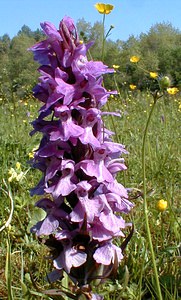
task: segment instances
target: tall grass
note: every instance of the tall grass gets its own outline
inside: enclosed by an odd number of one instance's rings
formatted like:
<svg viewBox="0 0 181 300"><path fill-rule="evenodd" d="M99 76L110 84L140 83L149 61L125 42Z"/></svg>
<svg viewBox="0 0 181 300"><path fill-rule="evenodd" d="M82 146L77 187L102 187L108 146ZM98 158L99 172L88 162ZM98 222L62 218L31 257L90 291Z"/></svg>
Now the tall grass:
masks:
<svg viewBox="0 0 181 300"><path fill-rule="evenodd" d="M47 247L41 246L29 230L41 212L33 206L37 199L29 197L29 189L36 185L41 174L30 169L28 164L29 154L38 143L39 137L35 136L30 139L29 133L32 129L29 123L36 117L37 105L32 98L19 101L14 94L13 103L10 98L0 106L0 155L1 171L0 178L1 182L0 225L3 229L0 233L0 299L53 299L42 294L43 290L53 287L58 287L57 283L51 286L46 280L46 274L51 269L50 262L44 258L48 255ZM180 159L180 134L179 121L181 113L178 108L181 96L165 96L157 102L150 124L146 142L145 168L147 188L148 216L156 262L162 293L164 300L172 300L181 298L181 288L179 284L181 277L179 265L180 261L180 227L181 221L180 212L180 184L181 180ZM109 102L110 110L120 112L122 117L114 117L118 140L125 145L130 154L125 156L127 168L126 174L120 174L118 179L126 185L131 191L130 195L136 206L126 220L134 222L135 232L125 251L125 258L119 268L117 278L104 282L99 291L108 299L157 299L157 295L154 277L154 273L145 226L145 218L143 208L143 195L142 162L141 158L143 134L147 118L154 101L149 92L128 92L123 96L110 98ZM21 162L21 169L25 175L20 181L8 181L10 168L16 169L16 162ZM168 208L162 213L157 210L156 204L159 199L164 199L168 201ZM5 226L11 212L11 204L8 194L10 188L14 205L13 215L9 227ZM111 116L106 116L105 120L106 126L113 130ZM119 245L119 238L116 243Z"/></svg>

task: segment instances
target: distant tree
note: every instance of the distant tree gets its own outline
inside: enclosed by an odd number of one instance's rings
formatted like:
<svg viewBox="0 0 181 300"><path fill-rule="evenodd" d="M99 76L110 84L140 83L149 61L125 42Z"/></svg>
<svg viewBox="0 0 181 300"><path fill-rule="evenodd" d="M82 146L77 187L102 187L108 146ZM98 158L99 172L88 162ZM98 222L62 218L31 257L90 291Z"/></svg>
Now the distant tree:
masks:
<svg viewBox="0 0 181 300"><path fill-rule="evenodd" d="M81 39L85 42L86 42L90 41L91 31L91 29L92 27L90 22L86 22L84 18L82 18L78 20L76 24L80 39Z"/></svg>
<svg viewBox="0 0 181 300"><path fill-rule="evenodd" d="M24 25L20 28L22 29L18 31L18 36L24 34L29 37L32 37L33 36L33 32L32 31L27 25Z"/></svg>
<svg viewBox="0 0 181 300"><path fill-rule="evenodd" d="M11 40L8 34L4 34L1 38L0 36L0 55L8 52L9 50Z"/></svg>
<svg viewBox="0 0 181 300"><path fill-rule="evenodd" d="M148 33L143 33L138 37L131 35L127 41L112 41L110 35L105 42L104 57L104 63L111 67L115 64L119 66L116 73L116 78L119 89L123 89L131 83L135 84L141 89L149 88L153 81L149 76L149 72L157 72L164 75L170 75L172 79L172 84L181 86L181 32L173 27L170 23L158 23L151 27ZM14 86L18 91L22 86L33 85L38 75L36 71L38 64L33 61L32 54L26 50L38 41L43 40L45 36L41 29L33 31L26 25L23 25L17 35L12 39L6 34L0 37L0 60L1 68L0 81L1 87L5 87L6 91L8 86ZM84 18L78 20L77 26L80 38L86 43L93 41L94 43L88 52L88 59L101 60L103 36L102 31L102 22L96 22L92 25L90 22L86 22ZM104 80L108 89L115 89L114 75L106 75ZM138 65L130 63L130 57L134 55L141 56Z"/></svg>
<svg viewBox="0 0 181 300"><path fill-rule="evenodd" d="M169 62L170 73L172 80L172 84L175 85L179 85L177 86L181 87L181 44L179 44L177 48L173 49L170 53Z"/></svg>
<svg viewBox="0 0 181 300"><path fill-rule="evenodd" d="M36 42L37 42L45 38L45 35L41 29L36 29L35 32L34 30L32 35Z"/></svg>
<svg viewBox="0 0 181 300"><path fill-rule="evenodd" d="M181 37L180 32L176 29L169 23L158 23L150 28L149 32L146 34L141 34L140 37L140 45L142 54L146 61L147 56L150 56L150 53L152 53L153 61L152 59L152 63L154 69L156 66L154 62L154 61L157 56L157 66L158 70L162 73L165 73L169 71L169 58L172 50L178 47L178 43L180 39L181 42Z"/></svg>
<svg viewBox="0 0 181 300"><path fill-rule="evenodd" d="M93 42L93 44L90 50L89 54L96 60L101 58L102 39L102 23L100 22L95 22L92 26L90 22L86 22L84 18L80 18L82 19L79 19L76 25L77 25L77 27L80 38L81 39L86 43L91 42Z"/></svg>
<svg viewBox="0 0 181 300"><path fill-rule="evenodd" d="M21 35L25 35L30 38L34 38L37 42L45 38L45 35L41 29L39 29L39 28L34 31L31 30L27 25L23 25L20 31L18 31L18 36Z"/></svg>
<svg viewBox="0 0 181 300"><path fill-rule="evenodd" d="M36 70L38 65L34 62L32 55L27 49L35 43L35 41L33 37L29 37L29 36L22 33L13 38L10 45L9 58L8 72L9 76L9 80L12 82L16 81L19 87L28 84L30 84L35 81L37 77Z"/></svg>
<svg viewBox="0 0 181 300"><path fill-rule="evenodd" d="M171 58L173 54L176 49L181 46L181 35L180 31L176 29L169 23L158 23L150 28L149 32L145 34L142 33L139 37L130 36L128 40L122 44L122 50L120 55L119 60L125 68L121 70L125 72L126 81L136 84L139 88L144 89L151 86L149 85L154 81L149 77L149 72L154 71L160 74L170 75L177 79L174 79L176 84L178 83L178 78L179 76L177 70L177 76L174 72L175 67L172 65L171 67L171 61L176 61ZM140 56L140 60L138 66L135 64L131 64L129 60L132 55ZM177 53L178 57L180 55Z"/></svg>

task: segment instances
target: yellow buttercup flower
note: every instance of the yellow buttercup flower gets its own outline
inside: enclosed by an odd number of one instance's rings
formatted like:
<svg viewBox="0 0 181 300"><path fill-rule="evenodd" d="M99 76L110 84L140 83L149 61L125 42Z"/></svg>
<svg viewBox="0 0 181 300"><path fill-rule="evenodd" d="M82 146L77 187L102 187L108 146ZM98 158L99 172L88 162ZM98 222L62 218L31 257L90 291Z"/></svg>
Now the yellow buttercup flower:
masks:
<svg viewBox="0 0 181 300"><path fill-rule="evenodd" d="M165 211L168 205L167 201L163 199L160 199L157 203L157 205L156 206L158 211L161 212Z"/></svg>
<svg viewBox="0 0 181 300"><path fill-rule="evenodd" d="M97 4L96 2L95 7L100 14L108 14L113 10L114 6L110 4L98 3Z"/></svg>
<svg viewBox="0 0 181 300"><path fill-rule="evenodd" d="M167 88L167 90L168 94L173 95L174 95L179 92L179 89L175 87L171 87L173 88Z"/></svg>
<svg viewBox="0 0 181 300"><path fill-rule="evenodd" d="M136 85L132 84L129 85L129 86L131 90L135 90L136 89Z"/></svg>
<svg viewBox="0 0 181 300"><path fill-rule="evenodd" d="M140 58L139 56L131 56L130 61L130 62L135 63L139 62Z"/></svg>
<svg viewBox="0 0 181 300"><path fill-rule="evenodd" d="M156 72L150 72L150 77L154 79L158 77L158 73Z"/></svg>
<svg viewBox="0 0 181 300"><path fill-rule="evenodd" d="M115 69L117 69L121 66L117 65L113 65L114 70Z"/></svg>

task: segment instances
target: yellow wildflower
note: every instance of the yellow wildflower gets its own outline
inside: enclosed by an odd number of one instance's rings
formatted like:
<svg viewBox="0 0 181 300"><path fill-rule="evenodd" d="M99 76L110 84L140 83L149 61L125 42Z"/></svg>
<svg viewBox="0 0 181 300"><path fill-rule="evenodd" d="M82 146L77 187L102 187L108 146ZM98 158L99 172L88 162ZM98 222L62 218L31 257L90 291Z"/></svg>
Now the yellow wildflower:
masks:
<svg viewBox="0 0 181 300"><path fill-rule="evenodd" d="M32 151L28 153L29 159L30 159L34 158L34 155L38 147L39 146L35 146L32 150Z"/></svg>
<svg viewBox="0 0 181 300"><path fill-rule="evenodd" d="M114 70L115 69L117 69L121 66L117 65L113 65Z"/></svg>
<svg viewBox="0 0 181 300"><path fill-rule="evenodd" d="M129 85L129 86L131 90L135 90L136 89L136 85L132 84Z"/></svg>
<svg viewBox="0 0 181 300"><path fill-rule="evenodd" d="M22 163L18 162L16 164L16 169L19 170L21 169L21 164Z"/></svg>
<svg viewBox="0 0 181 300"><path fill-rule="evenodd" d="M29 158L30 159L34 158L34 153L33 152L29 152L28 154Z"/></svg>
<svg viewBox="0 0 181 300"><path fill-rule="evenodd" d="M181 111L181 103L180 101L178 111Z"/></svg>
<svg viewBox="0 0 181 300"><path fill-rule="evenodd" d="M158 73L156 72L150 72L150 77L154 79L158 77Z"/></svg>
<svg viewBox="0 0 181 300"><path fill-rule="evenodd" d="M8 179L9 182L12 182L13 178L16 177L17 174L15 170L13 169L15 168L10 168L8 172L8 173L10 176Z"/></svg>
<svg viewBox="0 0 181 300"><path fill-rule="evenodd" d="M14 168L10 168L10 170L8 172L9 176L10 175L8 179L8 182L10 182L14 181L19 182L23 179L24 175L24 173L22 171L19 173L16 172Z"/></svg>
<svg viewBox="0 0 181 300"><path fill-rule="evenodd" d="M139 56L131 56L130 61L130 62L135 63L139 62L140 58Z"/></svg>
<svg viewBox="0 0 181 300"><path fill-rule="evenodd" d="M163 199L160 199L157 203L157 205L156 206L158 211L161 212L165 211L168 205L167 201Z"/></svg>
<svg viewBox="0 0 181 300"><path fill-rule="evenodd" d="M97 4L96 2L95 7L100 14L108 14L113 10L114 6L110 4L98 3Z"/></svg>
<svg viewBox="0 0 181 300"><path fill-rule="evenodd" d="M167 90L168 94L173 95L174 95L179 92L179 89L175 87L171 87L173 88L167 88Z"/></svg>

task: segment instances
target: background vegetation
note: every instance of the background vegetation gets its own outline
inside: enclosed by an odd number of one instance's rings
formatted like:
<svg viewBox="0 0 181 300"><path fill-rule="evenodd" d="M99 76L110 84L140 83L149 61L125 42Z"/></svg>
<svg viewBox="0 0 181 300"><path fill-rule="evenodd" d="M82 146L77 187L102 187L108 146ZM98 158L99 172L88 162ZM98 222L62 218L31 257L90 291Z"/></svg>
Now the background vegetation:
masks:
<svg viewBox="0 0 181 300"><path fill-rule="evenodd" d="M120 76L117 79L118 84L124 91L131 84L136 84L140 90L144 90L150 87L150 79L149 74L145 70L157 72L161 75L166 75L171 77L173 86L181 86L181 32L168 23L160 23L151 27L148 33L143 33L138 37L130 36L127 41L123 41L119 40L115 41L111 41L111 31L105 44L104 62L110 67L115 64L120 66L119 71ZM6 34L0 37L0 63L1 67L0 82L0 95L8 94L9 90L16 91L20 96L25 95L27 91L24 87L31 89L35 83L38 75L36 71L37 65L32 58L32 54L27 51L27 48L44 38L43 33L39 29L32 31L28 26L24 25L16 36L12 39ZM81 18L77 23L78 30L81 38L84 42L95 41L94 45L91 48L91 55L95 60L100 59L100 55L102 47L102 22L96 22L93 26L88 22ZM133 55L141 56L140 67L138 70L134 65L130 63L129 58ZM111 78L105 80L107 88L113 88L115 85Z"/></svg>
<svg viewBox="0 0 181 300"><path fill-rule="evenodd" d="M39 104L32 96L32 88L37 81L37 66L27 48L45 37L40 30L33 31L24 25L17 35L11 40L8 35L0 36L0 62L1 66L0 85L0 159L1 170L0 179L1 184L0 193L1 200L0 207L0 242L0 299L52 299L43 295L42 291L59 285L51 285L45 280L46 275L51 269L51 265L47 259L48 253L47 249L42 246L29 231L31 226L39 219L41 212L33 207L37 197L31 198L28 191L37 184L40 176L39 172L30 169L27 161L33 156L33 150L39 143L40 136L29 137L29 133L32 129L30 123L36 117ZM127 247L124 260L119 268L118 277L104 283L100 288L100 293L104 295L106 300L111 299L141 300L156 299L155 286L152 264L148 247L143 210L143 189L141 155L143 132L149 112L153 104L152 90L154 92L156 82L150 78L148 70L171 77L173 86L181 87L181 33L170 24L155 24L149 32L138 37L131 36L127 41L113 41L108 39L105 45L104 61L110 68L114 65L120 66L114 75L110 75L105 78L105 84L108 89L119 89L119 95L109 99L109 107L111 111L117 111L121 113L121 118L115 117L113 123L111 117L105 117L106 126L117 132L115 138L125 145L130 154L125 157L128 169L125 173L120 175L119 180L132 191L131 196L135 204L132 214L126 218L134 223L135 231L133 236ZM150 224L160 281L164 300L181 299L181 276L179 264L181 255L180 238L181 211L180 206L180 184L181 180L180 159L180 131L181 97L178 93L174 95L166 94L158 100L148 134L146 153L146 170L149 213ZM95 40L89 56L99 60L102 45L101 36L101 23L97 22L92 26L82 18L77 24L81 38L85 41ZM168 207L163 213L158 210L156 206L159 199L167 199ZM132 55L140 56L139 68L134 64L129 63ZM11 225L6 228L5 224L12 211ZM130 83L138 87L134 90L129 90Z"/></svg>

